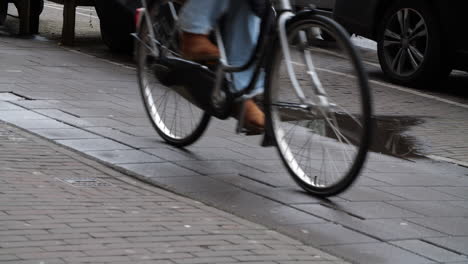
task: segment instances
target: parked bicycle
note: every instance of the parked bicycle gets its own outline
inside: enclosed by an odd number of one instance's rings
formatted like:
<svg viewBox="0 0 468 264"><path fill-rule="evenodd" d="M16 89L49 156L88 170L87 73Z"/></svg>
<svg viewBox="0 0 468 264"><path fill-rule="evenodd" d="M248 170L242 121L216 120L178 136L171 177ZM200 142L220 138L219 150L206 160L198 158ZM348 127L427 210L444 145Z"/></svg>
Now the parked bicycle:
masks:
<svg viewBox="0 0 468 264"><path fill-rule="evenodd" d="M146 111L157 133L168 143L177 147L185 147L199 139L208 126L211 117L226 119L231 116L234 104L242 106L246 100L256 97L255 84L263 70L266 74L262 106L266 117L266 126L262 146L276 146L286 167L298 185L313 195L328 196L339 194L348 188L360 173L366 158L371 138L371 97L366 74L349 36L342 27L331 19L320 15L314 10L305 10L295 13L288 0L274 1L262 17L261 34L255 51L246 65L229 65L225 54L222 35L218 28L213 34L222 55L217 65L207 66L182 58L179 47L178 12L183 4L181 0L162 0L149 2L142 0L144 9L140 11L136 50L139 83ZM231 74L245 70L255 64L255 73L249 85L239 92L233 92ZM237 132L242 133L243 114L240 110Z"/></svg>

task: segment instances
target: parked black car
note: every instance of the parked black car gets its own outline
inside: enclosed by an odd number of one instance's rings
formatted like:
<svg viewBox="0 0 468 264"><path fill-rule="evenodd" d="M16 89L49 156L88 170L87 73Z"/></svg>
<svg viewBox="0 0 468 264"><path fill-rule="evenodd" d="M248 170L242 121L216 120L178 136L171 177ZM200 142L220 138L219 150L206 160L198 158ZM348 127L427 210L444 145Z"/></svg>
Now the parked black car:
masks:
<svg viewBox="0 0 468 264"><path fill-rule="evenodd" d="M463 0L336 0L334 11L334 16L336 20L347 28L349 32L377 41L378 45L378 55L381 66L385 74L393 81L397 83L417 86L429 84L442 78L446 78L453 69L468 70L468 1Z"/></svg>

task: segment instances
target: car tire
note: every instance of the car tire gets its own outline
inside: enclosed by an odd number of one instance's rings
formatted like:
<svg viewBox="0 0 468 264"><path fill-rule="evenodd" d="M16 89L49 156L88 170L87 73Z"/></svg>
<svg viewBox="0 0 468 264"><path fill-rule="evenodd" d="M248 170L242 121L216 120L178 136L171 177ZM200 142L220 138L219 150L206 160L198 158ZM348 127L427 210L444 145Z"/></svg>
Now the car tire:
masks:
<svg viewBox="0 0 468 264"><path fill-rule="evenodd" d="M101 0L97 0L95 3L96 10L100 21L101 36L104 43L111 51L122 53L131 53L133 50L133 39L131 33L135 32L134 18L134 14L125 8L119 5L117 1Z"/></svg>
<svg viewBox="0 0 468 264"><path fill-rule="evenodd" d="M385 13L381 22L378 28L377 36L379 61L383 71L390 80L395 83L412 86L425 87L430 84L434 84L445 78L449 75L450 71L447 61L447 52L442 41L442 34L439 19L426 1L421 0L407 1L399 0L394 3Z"/></svg>

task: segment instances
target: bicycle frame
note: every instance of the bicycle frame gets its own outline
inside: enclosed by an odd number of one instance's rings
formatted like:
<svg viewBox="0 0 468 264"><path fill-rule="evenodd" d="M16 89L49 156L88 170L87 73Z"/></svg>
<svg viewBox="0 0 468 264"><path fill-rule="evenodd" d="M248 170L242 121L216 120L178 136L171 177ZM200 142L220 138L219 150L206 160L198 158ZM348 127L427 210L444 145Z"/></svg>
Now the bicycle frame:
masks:
<svg viewBox="0 0 468 264"><path fill-rule="evenodd" d="M216 79L214 88L211 97L213 107L220 109L225 109L226 96L242 102L257 95L254 91L256 83L265 64L268 53L275 41L269 41L273 32L271 20L276 19L276 28L274 32L278 34L278 38L285 60L287 72L297 97L299 98L304 109L317 108L323 110L330 107L325 90L324 90L316 72L310 51L305 50L304 55L308 74L312 80L315 97L310 99L306 97L296 77L290 52L286 27L288 22L296 15L289 0L276 0L271 9L267 11L262 19L261 31L257 44L248 61L243 65L237 66L228 64L228 60L225 51L223 41L219 27L216 27L215 34L217 44L221 55L216 72ZM242 88L238 92L234 92L233 89L225 89L223 83L225 79L230 80L230 74L243 71L255 65L254 73L247 87ZM140 16L139 23L143 22L147 24L151 41L151 46L147 47L153 54L157 55L158 49L155 34L150 15L148 13L148 5L146 0L141 0L143 8L143 12ZM178 17L173 2L168 2L174 21L178 21ZM300 41L305 44L308 41L305 32L300 32ZM240 123L238 128L243 127Z"/></svg>

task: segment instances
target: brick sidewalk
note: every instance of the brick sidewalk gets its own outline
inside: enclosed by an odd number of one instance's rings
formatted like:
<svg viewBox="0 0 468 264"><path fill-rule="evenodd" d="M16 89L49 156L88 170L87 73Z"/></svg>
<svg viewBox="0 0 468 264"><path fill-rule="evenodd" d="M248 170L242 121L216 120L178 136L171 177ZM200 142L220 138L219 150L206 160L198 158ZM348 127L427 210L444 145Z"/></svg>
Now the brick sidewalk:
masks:
<svg viewBox="0 0 468 264"><path fill-rule="evenodd" d="M124 175L36 137L0 122L0 143L2 150L0 157L0 263L150 263L155 264L196 263L344 263L336 258L265 228L196 202L134 180Z"/></svg>

